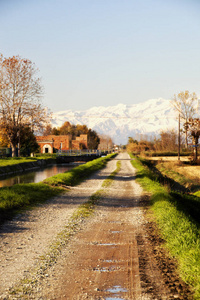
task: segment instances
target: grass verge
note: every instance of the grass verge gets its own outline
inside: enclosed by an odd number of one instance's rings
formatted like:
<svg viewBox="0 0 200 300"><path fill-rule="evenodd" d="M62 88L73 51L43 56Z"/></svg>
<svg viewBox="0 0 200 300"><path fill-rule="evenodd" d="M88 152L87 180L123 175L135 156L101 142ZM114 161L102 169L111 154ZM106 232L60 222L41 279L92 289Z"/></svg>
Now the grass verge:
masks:
<svg viewBox="0 0 200 300"><path fill-rule="evenodd" d="M104 167L109 160L115 156L117 155L115 154L111 154L104 157L102 157L89 162L85 164L79 166L71 170L61 174L56 175L44 180L43 182L49 185L54 186L72 186L77 184L81 181L86 178L92 173Z"/></svg>
<svg viewBox="0 0 200 300"><path fill-rule="evenodd" d="M52 187L42 183L32 183L28 184L17 184L11 187L5 187L0 189L0 225L7 220L11 219L14 215L19 213L27 209L29 209L33 206L43 202L50 198L54 197L64 191L64 189L57 187Z"/></svg>
<svg viewBox="0 0 200 300"><path fill-rule="evenodd" d="M111 173L108 177L109 178L105 179L102 185L102 187L109 187L117 173L118 173L121 167L121 161L117 161L117 166L116 170Z"/></svg>
<svg viewBox="0 0 200 300"><path fill-rule="evenodd" d="M36 158L32 157L34 158L28 157L29 158L23 157L18 157L20 158L14 157L16 158L12 158L8 157L10 158L4 158L0 159L0 167L10 166L11 165L15 165L23 163L31 162L36 161L39 159L43 159L41 158Z"/></svg>
<svg viewBox="0 0 200 300"><path fill-rule="evenodd" d="M135 158L132 162L133 166L137 169L137 180L145 190L151 192L151 207L162 236L166 242L166 246L172 256L176 258L178 265L178 271L183 280L188 284L189 284L194 292L194 299L200 299L200 226L196 219L192 216L188 210L188 204L190 207L191 196L172 192L158 182L158 176L151 172L147 165L143 165L139 158ZM199 204L199 199L197 196L196 198L192 198L192 200Z"/></svg>
<svg viewBox="0 0 200 300"><path fill-rule="evenodd" d="M108 161L117 154L110 154L108 156L96 159L85 164L77 167L67 172L59 174L48 179L40 183L21 184L10 187L5 187L0 189L0 225L6 220L12 218L14 214L19 213L19 211L29 208L37 204L45 201L50 198L55 196L66 190L65 187L77 184L84 179L94 172L104 167Z"/></svg>

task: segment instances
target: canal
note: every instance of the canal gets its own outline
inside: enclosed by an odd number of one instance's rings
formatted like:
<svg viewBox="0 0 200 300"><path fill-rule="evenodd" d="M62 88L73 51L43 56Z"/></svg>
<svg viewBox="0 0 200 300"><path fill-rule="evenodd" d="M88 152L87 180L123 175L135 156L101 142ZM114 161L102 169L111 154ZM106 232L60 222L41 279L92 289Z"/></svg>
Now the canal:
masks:
<svg viewBox="0 0 200 300"><path fill-rule="evenodd" d="M64 164L52 165L41 169L37 169L33 171L29 171L21 173L17 175L10 175L5 177L1 177L0 180L0 187L12 186L12 185L24 183L37 183L42 181L45 179L60 173L66 172L79 165L81 163L75 163L71 164L67 163L69 164Z"/></svg>

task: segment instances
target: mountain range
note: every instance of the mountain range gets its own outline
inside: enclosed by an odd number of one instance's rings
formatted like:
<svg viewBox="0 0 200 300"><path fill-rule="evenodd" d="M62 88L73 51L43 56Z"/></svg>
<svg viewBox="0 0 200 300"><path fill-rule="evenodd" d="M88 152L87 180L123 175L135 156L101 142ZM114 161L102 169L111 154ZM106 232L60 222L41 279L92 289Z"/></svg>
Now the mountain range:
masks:
<svg viewBox="0 0 200 300"><path fill-rule="evenodd" d="M128 140L128 137L132 137L138 140L143 137L150 139L155 136L159 136L161 130L177 129L178 125L177 121L176 114L170 103L170 100L160 98L158 99L151 99L141 103L131 105L119 104L115 106L110 106L106 107L102 106L96 106L86 110L75 110L77 111L69 110L61 111L53 113L52 126L55 127L61 127L65 121L69 121L72 124L85 124L89 128L96 131L99 134L104 134L109 135L115 144L127 144Z"/></svg>

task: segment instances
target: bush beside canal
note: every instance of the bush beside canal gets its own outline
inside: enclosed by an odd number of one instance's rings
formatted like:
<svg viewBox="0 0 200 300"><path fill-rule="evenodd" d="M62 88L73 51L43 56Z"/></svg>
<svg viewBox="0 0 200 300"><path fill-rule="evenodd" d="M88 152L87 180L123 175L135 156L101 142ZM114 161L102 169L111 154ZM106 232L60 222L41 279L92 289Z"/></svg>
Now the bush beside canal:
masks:
<svg viewBox="0 0 200 300"><path fill-rule="evenodd" d="M68 186L77 184L91 174L100 169L104 167L109 160L113 158L117 154L110 154L108 156L96 159L83 165L77 167L67 172L59 174L48 179L40 183L20 184L15 185L11 187L5 187L0 189L0 224L14 216L14 214L18 213L21 211L43 202L50 198L55 196L67 190L62 187L68 185Z"/></svg>

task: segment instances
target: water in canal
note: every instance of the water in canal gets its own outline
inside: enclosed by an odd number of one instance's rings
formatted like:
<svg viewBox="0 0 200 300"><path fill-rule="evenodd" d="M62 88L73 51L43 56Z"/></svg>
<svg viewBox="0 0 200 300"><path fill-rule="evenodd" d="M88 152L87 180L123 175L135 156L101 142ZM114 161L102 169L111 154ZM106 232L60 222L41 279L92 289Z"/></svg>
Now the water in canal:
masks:
<svg viewBox="0 0 200 300"><path fill-rule="evenodd" d="M0 187L11 186L15 184L28 183L37 183L42 181L47 178L60 173L71 170L73 168L79 164L73 163L75 164L66 164L54 165L44 168L40 169L36 169L35 171L24 172L19 174L20 175L12 175L5 177L0 177Z"/></svg>

